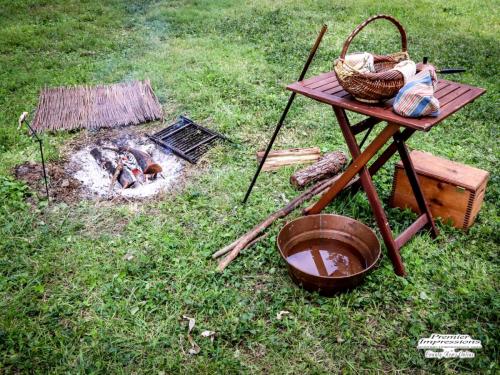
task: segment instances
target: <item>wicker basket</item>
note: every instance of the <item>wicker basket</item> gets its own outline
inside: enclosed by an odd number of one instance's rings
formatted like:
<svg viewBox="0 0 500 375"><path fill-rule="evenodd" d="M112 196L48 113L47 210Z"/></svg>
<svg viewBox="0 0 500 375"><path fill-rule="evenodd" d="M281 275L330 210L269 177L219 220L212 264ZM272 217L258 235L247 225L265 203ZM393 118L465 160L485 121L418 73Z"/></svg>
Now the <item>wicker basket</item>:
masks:
<svg viewBox="0 0 500 375"><path fill-rule="evenodd" d="M402 25L396 19L391 16L385 15L377 15L367 19L354 29L345 42L339 58L334 63L334 70L341 86L358 100L363 102L376 103L395 96L404 84L404 77L399 71L391 70L398 62L410 59L407 50L407 40L405 31ZM402 51L387 55L374 55L374 65L376 72L363 73L353 68L344 62L347 51L354 37L366 26L377 19L386 19L393 23L399 30L401 38Z"/></svg>

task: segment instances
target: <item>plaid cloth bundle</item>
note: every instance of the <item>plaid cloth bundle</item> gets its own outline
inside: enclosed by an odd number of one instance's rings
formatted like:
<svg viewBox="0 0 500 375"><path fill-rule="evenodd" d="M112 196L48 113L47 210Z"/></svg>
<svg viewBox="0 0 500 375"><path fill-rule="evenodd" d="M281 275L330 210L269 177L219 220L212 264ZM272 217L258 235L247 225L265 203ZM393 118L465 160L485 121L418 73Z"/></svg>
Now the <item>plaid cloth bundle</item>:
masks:
<svg viewBox="0 0 500 375"><path fill-rule="evenodd" d="M402 116L407 117L435 116L439 115L439 102L434 96L434 92L437 87L437 78L434 69L426 69L417 74L401 88L396 97L393 106L394 112Z"/></svg>

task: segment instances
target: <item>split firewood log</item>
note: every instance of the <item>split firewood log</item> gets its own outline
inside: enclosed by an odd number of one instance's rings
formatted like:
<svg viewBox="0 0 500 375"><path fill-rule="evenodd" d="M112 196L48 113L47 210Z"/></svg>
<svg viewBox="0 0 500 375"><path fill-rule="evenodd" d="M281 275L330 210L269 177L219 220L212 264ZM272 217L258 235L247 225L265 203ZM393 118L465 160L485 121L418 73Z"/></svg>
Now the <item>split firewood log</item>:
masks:
<svg viewBox="0 0 500 375"><path fill-rule="evenodd" d="M278 169L282 167L297 164L313 163L319 159L321 155L321 150L317 147L313 147L309 148L297 148L281 150L275 150L270 152L262 169L264 171L270 171ZM256 155L257 157L257 161L260 163L266 151L258 151Z"/></svg>
<svg viewBox="0 0 500 375"><path fill-rule="evenodd" d="M317 162L305 168L298 170L290 177L290 183L298 189L302 189L309 184L315 182L331 177L340 172L345 165L347 161L345 154L339 151L335 151L326 154Z"/></svg>
<svg viewBox="0 0 500 375"><path fill-rule="evenodd" d="M98 163L101 167L109 173L111 177L114 176L117 166L114 162L105 157L101 151L97 148L93 148L90 153ZM127 167L124 166L118 176L118 180L120 184L123 188L129 188L137 181L135 177L132 173Z"/></svg>

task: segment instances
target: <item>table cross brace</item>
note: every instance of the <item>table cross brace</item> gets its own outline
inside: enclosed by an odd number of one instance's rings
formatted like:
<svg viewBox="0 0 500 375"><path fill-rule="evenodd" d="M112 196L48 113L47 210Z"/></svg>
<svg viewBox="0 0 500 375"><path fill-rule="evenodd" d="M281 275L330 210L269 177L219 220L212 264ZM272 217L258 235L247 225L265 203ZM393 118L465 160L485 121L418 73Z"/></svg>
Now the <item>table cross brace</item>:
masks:
<svg viewBox="0 0 500 375"><path fill-rule="evenodd" d="M334 112L353 159L352 163L329 190L325 192L318 202L304 210L304 214L318 214L343 190L357 173L360 178L358 184L353 184L352 188L356 190L362 187L366 194L385 244L396 274L400 276L405 276L404 265L401 258L400 249L417 232L425 227L430 227L432 236L437 236L438 232L428 205L422 192L418 178L408 152L405 141L414 133L414 129L406 129L402 132L399 131L400 126L389 122L362 153L354 135L368 128L361 130L359 125L350 126L349 121L344 109L332 105ZM394 238L384 210L374 185L372 178L396 151L400 154L406 173L422 214L405 230L395 239ZM367 167L368 163L392 137L393 141L371 166ZM364 122L373 126L377 121L368 119Z"/></svg>

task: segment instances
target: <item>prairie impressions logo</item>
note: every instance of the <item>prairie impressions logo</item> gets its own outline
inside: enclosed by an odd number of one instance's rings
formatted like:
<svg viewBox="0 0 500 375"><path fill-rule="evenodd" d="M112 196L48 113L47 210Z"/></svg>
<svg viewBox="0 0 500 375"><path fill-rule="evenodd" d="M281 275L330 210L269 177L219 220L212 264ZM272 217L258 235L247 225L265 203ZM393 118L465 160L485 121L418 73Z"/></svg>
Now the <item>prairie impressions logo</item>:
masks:
<svg viewBox="0 0 500 375"><path fill-rule="evenodd" d="M417 349L425 349L425 358L474 358L475 353L466 349L482 349L481 341L473 339L468 335L449 335L433 334L428 338L423 338L419 340ZM465 349L463 350L456 350L458 349ZM438 351L434 350L438 348Z"/></svg>

